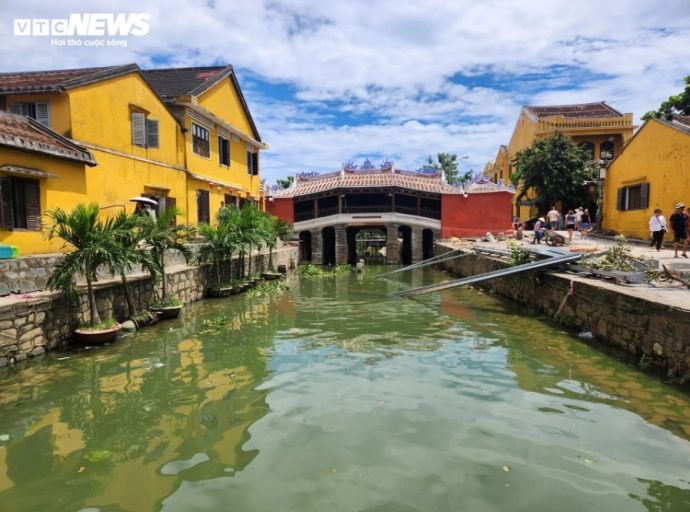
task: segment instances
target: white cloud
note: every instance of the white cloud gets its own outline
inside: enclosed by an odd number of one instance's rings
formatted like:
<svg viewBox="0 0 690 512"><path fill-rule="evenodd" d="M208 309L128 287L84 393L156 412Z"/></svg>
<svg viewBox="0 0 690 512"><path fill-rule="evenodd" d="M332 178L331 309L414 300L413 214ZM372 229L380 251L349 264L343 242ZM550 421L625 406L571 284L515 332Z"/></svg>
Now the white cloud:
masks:
<svg viewBox="0 0 690 512"><path fill-rule="evenodd" d="M408 168L419 165L426 155L444 151L472 156L467 162L477 169L494 156L499 144L507 142L521 105L607 100L615 108L640 115L681 89L690 51L690 3L686 0L612 0L606 3L595 0L514 1L510 0L427 0L416 2L348 0L325 2L320 0L204 2L188 0L153 1L113 0L94 2L78 0L50 3L37 0L5 0L0 26L1 63L3 70L47 69L135 62L147 68L165 58L170 66L189 66L231 62L248 85L246 92L262 136L272 148L261 160L270 180L297 170L329 170L357 154L386 155ZM12 17L60 17L73 12L143 12L151 13L151 32L143 38L128 38L128 48L112 49L56 48L40 38L15 38L11 33ZM275 96L280 84L289 85L296 95ZM272 84L272 94L260 89L256 77Z"/></svg>

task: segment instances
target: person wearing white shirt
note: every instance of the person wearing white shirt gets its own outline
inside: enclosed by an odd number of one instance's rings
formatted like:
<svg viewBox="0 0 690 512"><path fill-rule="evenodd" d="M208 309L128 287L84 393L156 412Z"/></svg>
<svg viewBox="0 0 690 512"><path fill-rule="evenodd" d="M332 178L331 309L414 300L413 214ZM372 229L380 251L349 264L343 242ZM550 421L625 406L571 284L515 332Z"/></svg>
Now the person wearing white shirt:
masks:
<svg viewBox="0 0 690 512"><path fill-rule="evenodd" d="M650 247L656 246L656 250L660 251L663 241L664 234L667 230L667 223L665 218L662 214L662 210L657 208L649 220L649 229L652 235L652 239Z"/></svg>

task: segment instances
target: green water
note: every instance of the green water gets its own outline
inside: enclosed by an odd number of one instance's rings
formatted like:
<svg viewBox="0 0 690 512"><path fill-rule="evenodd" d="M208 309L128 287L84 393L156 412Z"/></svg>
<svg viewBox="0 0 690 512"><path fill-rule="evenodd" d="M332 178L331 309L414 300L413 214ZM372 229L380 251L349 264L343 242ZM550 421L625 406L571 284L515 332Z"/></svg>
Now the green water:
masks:
<svg viewBox="0 0 690 512"><path fill-rule="evenodd" d="M388 292L441 277L429 271L379 281L371 269L363 276L288 281L292 289L269 296L242 296L203 302L187 307L181 319L162 323L106 348L54 353L0 373L0 511L319 511L406 512L415 511L690 511L690 398L612 359L565 332L524 315L514 307L473 290L452 290L407 301L385 296Z"/></svg>

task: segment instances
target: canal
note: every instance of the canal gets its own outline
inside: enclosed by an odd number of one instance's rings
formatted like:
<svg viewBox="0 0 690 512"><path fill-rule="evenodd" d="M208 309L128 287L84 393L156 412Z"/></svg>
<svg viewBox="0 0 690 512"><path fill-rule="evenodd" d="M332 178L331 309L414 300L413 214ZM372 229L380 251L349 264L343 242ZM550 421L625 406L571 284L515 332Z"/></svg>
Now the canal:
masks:
<svg viewBox="0 0 690 512"><path fill-rule="evenodd" d="M497 511L690 511L690 397L608 356L569 333L524 314L524 309L471 289L456 289L407 301L386 295L394 290L443 278L442 274L430 270L376 280L377 269L367 268L363 276L353 273L328 279L290 277L289 289L200 302L187 307L181 319L161 323L105 348L51 353L0 373L0 511L320 511L366 512Z"/></svg>

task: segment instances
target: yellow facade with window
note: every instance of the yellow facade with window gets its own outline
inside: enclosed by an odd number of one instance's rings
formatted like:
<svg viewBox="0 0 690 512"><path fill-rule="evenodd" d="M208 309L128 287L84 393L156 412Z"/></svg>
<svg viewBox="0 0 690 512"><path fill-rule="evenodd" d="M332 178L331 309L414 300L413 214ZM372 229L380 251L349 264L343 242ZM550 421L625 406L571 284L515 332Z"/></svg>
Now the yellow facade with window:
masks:
<svg viewBox="0 0 690 512"><path fill-rule="evenodd" d="M536 140L546 138L560 132L572 138L575 144L585 147L592 156L593 160L598 160L604 155L610 154L614 156L620 153L626 140L632 136L633 130L632 114L621 114L604 103L600 103L539 107L531 106L523 107L508 145L500 147L493 165L488 174L496 183L500 180L507 184L511 182L511 176L514 171L514 162L518 152L531 146ZM525 220L536 216L539 212L535 203L535 192L531 190L514 207L514 214Z"/></svg>
<svg viewBox="0 0 690 512"><path fill-rule="evenodd" d="M674 206L681 201L690 208L690 124L653 119L646 122L629 142L623 151L611 164L606 173L604 196L604 209L603 228L631 237L645 239L650 237L648 222L656 208L660 208L667 220L674 211Z"/></svg>

